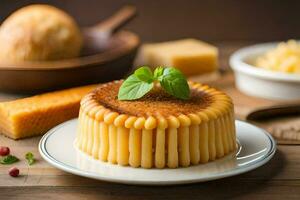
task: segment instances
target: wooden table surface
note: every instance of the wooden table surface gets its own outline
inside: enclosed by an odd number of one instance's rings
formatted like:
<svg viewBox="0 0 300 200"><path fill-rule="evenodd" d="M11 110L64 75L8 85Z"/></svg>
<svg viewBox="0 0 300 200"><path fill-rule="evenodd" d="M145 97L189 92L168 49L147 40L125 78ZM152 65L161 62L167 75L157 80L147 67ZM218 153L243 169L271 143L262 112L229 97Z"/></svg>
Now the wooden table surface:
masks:
<svg viewBox="0 0 300 200"><path fill-rule="evenodd" d="M201 199L223 199L227 198L244 199L300 199L300 146L294 145L279 145L276 153L273 159L262 167L247 173L237 176L209 182L189 185L156 187L136 186L125 185L103 182L77 176L67 173L52 167L41 158L38 152L38 144L40 137L32 138L16 141L0 136L0 145L10 146L12 153L22 159L21 161L15 164L21 171L21 175L17 178L13 178L8 175L8 170L11 166L0 165L0 199L19 199L26 200L47 198L48 199L86 199L90 200L97 199ZM221 50L221 66L227 66L228 57L232 51L244 45L244 43L233 44L231 43L218 44ZM38 161L33 166L28 166L24 159L24 154L29 151L33 152ZM0 100L12 98L16 96L0 94ZM239 105L238 109L248 109L235 98L235 103Z"/></svg>

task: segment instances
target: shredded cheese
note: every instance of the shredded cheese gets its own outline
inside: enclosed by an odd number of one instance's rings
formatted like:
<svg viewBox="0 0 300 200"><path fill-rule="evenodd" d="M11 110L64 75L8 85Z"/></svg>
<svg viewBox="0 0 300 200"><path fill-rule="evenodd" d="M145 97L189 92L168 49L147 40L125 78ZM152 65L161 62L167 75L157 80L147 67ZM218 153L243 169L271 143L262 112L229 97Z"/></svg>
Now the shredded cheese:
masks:
<svg viewBox="0 0 300 200"><path fill-rule="evenodd" d="M279 43L277 47L267 52L256 60L255 64L257 67L264 68L270 70L288 73L299 74L300 74L300 43L294 40L290 40L288 41Z"/></svg>

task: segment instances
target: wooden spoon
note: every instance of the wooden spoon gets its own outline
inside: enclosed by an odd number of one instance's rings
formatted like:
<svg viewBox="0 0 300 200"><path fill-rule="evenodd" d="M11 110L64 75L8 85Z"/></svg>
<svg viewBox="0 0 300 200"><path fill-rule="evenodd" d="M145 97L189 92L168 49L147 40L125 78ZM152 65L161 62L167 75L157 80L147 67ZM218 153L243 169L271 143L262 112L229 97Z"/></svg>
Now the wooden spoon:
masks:
<svg viewBox="0 0 300 200"><path fill-rule="evenodd" d="M88 46L89 48L93 47L98 49L107 49L112 37L111 36L119 30L125 25L132 19L136 16L136 8L133 6L125 6L118 11L107 19L99 23L92 27L85 28L83 29L85 44L85 46Z"/></svg>

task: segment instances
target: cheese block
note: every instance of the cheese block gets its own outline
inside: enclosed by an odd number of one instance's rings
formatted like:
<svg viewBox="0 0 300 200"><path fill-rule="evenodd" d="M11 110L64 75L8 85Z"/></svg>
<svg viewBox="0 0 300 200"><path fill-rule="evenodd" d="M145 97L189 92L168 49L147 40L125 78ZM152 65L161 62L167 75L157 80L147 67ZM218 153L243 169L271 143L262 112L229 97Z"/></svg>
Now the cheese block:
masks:
<svg viewBox="0 0 300 200"><path fill-rule="evenodd" d="M96 85L91 85L52 92L12 101L4 102L0 102L0 133L14 139L18 139L42 134L54 126L68 120L78 116L81 98L96 87Z"/></svg>
<svg viewBox="0 0 300 200"><path fill-rule="evenodd" d="M159 43L146 44L142 46L138 57L136 61L136 65L147 65L154 68L158 66L166 66L178 68L182 72L187 76L198 75L213 72L217 69L218 59L218 49L211 45L196 39L183 39L181 40Z"/></svg>

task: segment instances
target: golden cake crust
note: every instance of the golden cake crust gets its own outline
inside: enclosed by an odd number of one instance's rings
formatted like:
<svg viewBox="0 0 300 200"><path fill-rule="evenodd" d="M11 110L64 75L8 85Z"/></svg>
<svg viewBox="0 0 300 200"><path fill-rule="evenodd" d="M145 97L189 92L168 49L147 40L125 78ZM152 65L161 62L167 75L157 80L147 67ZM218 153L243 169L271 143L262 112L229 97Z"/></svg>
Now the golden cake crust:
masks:
<svg viewBox="0 0 300 200"><path fill-rule="evenodd" d="M231 99L224 93L208 86L197 83L189 82L191 90L191 98L188 100L179 100L169 96L161 91L154 91L138 101L121 101L117 100L117 93L122 81L114 81L102 85L84 97L81 102L81 109L91 117L100 121L104 119L107 123L114 122L116 126L121 126L125 125L127 128L134 127L138 129L153 129L157 127L171 127L188 126L191 124L199 124L203 120L205 121L209 118L217 118L218 116L231 111L233 107ZM156 93L160 94L155 98Z"/></svg>
<svg viewBox="0 0 300 200"><path fill-rule="evenodd" d="M166 117L171 115L176 116L183 114L188 114L200 111L206 108L211 104L212 100L212 95L204 91L200 91L194 88L191 89L191 95L189 100L181 100L171 96L165 92L159 87L157 87L148 94L142 98L137 100L131 101L120 101L117 99L119 88L123 81L119 81L111 84L105 84L97 88L93 93L95 100L105 107L110 109L116 112L123 114L133 115L138 117L157 116L162 116Z"/></svg>
<svg viewBox="0 0 300 200"><path fill-rule="evenodd" d="M230 100L228 96L222 92L216 90L205 85L190 82L191 92L190 99L186 100L178 99L170 95L165 92L159 87L157 87L140 99L139 100L125 101L119 101L117 97L119 89L123 81L115 81L101 85L88 95L83 102L87 102L85 100L89 99L88 103L92 102L99 105L109 109L120 114L133 115L137 117L162 116L163 117L174 116L178 116L182 114L186 114L185 115L193 113L200 112L211 106L216 100L215 96L224 97L219 99L227 102Z"/></svg>

